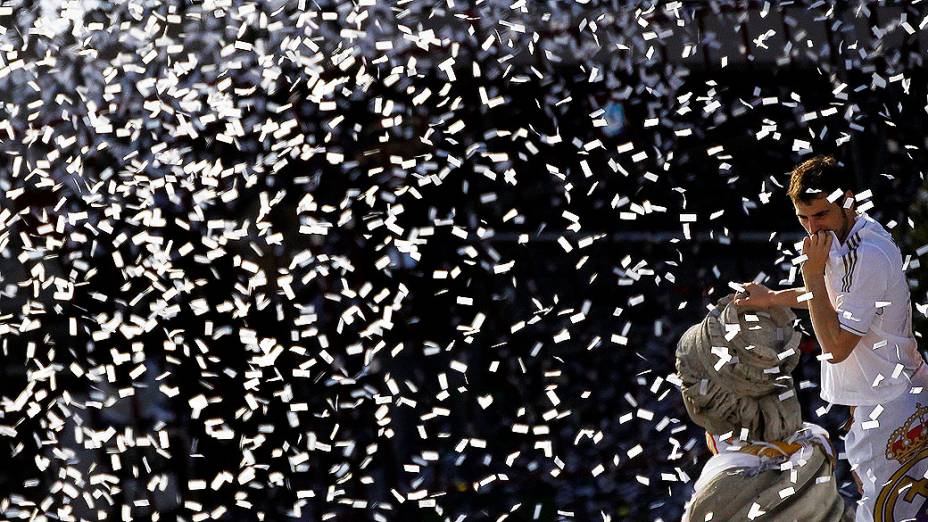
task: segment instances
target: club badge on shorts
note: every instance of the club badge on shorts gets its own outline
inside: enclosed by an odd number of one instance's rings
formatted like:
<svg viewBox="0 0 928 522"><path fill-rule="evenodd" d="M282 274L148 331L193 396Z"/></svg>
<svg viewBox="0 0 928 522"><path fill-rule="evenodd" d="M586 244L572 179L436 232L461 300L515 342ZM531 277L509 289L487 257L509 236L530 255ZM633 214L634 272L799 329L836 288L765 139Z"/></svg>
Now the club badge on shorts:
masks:
<svg viewBox="0 0 928 522"><path fill-rule="evenodd" d="M893 431L887 442L885 455L888 461L895 461L901 464L900 468L894 472L877 497L874 509L874 522L893 522L905 520L921 522L928 522L928 479L925 475L928 471L928 408L918 402L916 411L902 426Z"/></svg>

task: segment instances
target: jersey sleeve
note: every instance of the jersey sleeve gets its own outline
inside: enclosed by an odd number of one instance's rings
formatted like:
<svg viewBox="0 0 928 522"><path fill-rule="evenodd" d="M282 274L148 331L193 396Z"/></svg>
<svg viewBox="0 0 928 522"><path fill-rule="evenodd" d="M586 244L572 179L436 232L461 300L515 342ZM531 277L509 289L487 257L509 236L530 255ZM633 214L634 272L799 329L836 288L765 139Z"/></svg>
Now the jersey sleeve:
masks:
<svg viewBox="0 0 928 522"><path fill-rule="evenodd" d="M875 316L880 309L877 305L886 306L886 298L890 273L902 267L893 267L888 257L877 248L862 246L851 251L841 259L843 267L843 274L836 292L836 310L840 327L854 334L863 336L867 333Z"/></svg>

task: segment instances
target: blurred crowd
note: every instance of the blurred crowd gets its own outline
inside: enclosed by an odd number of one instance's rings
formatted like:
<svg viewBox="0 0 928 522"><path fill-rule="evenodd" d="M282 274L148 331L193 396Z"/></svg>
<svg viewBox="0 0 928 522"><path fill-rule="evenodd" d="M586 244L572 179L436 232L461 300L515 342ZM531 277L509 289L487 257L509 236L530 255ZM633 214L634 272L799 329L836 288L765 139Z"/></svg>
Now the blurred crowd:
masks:
<svg viewBox="0 0 928 522"><path fill-rule="evenodd" d="M909 256L915 306L926 302L918 260L928 235L920 220L924 207L925 8L819 1L809 6L748 2L441 2L338 2L209 0L203 3L48 1L0 6L0 151L0 370L0 511L5 519L446 520L480 519L677 520L708 452L669 379L677 337L737 282L758 279L773 287L801 284L791 262L800 230L783 191L790 167L812 153L836 153L874 204L871 213L894 231ZM846 414L818 399L818 348L807 338L796 374L805 418L828 428L837 440ZM845 461L838 471L842 493L854 496Z"/></svg>

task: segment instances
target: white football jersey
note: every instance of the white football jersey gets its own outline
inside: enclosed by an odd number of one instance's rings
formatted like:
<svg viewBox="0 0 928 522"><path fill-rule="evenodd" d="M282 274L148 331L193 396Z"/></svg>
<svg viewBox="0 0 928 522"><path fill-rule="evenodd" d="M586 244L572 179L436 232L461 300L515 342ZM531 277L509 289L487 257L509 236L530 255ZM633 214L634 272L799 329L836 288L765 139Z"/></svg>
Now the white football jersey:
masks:
<svg viewBox="0 0 928 522"><path fill-rule="evenodd" d="M821 362L821 398L832 403L846 405L873 405L890 401L910 389L910 378L917 371L928 371L912 333L910 293L904 273L901 253L886 228L863 212L859 214L843 245L833 236L830 254L825 271L825 281L829 299L836 311L841 328L862 336L848 358L839 363Z"/></svg>

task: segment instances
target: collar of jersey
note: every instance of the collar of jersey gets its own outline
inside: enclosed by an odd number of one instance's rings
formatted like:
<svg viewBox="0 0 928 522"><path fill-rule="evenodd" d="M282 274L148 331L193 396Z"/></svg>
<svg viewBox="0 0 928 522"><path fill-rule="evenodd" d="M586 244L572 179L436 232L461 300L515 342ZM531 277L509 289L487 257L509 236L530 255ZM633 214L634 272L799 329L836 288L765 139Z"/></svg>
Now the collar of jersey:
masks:
<svg viewBox="0 0 928 522"><path fill-rule="evenodd" d="M858 212L852 229L848 232L847 239L843 244L839 242L834 232L831 232L832 236L831 248L829 253L831 257L841 257L847 254L851 248L855 248L860 243L859 239L868 233L871 227L868 226L870 219L866 213L862 212ZM854 238L858 235L858 239Z"/></svg>

